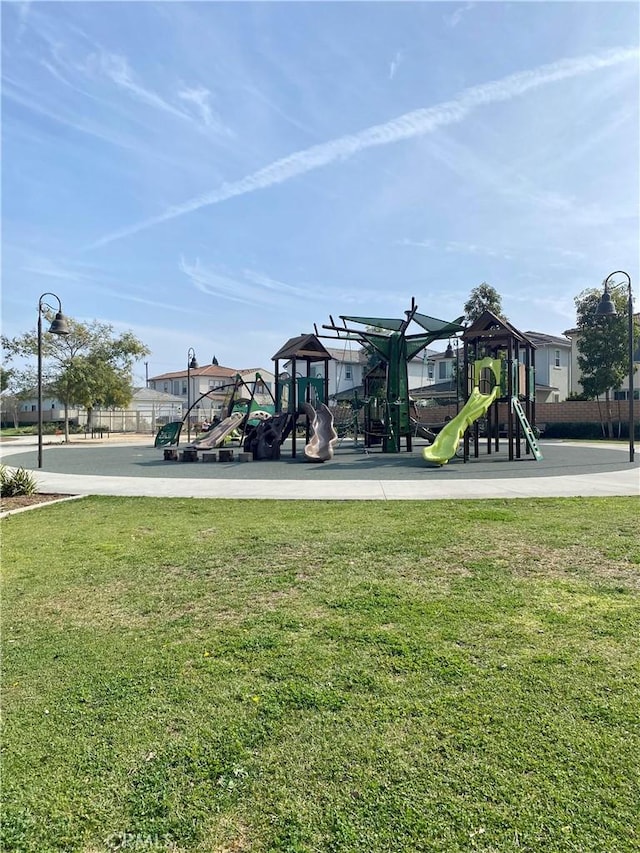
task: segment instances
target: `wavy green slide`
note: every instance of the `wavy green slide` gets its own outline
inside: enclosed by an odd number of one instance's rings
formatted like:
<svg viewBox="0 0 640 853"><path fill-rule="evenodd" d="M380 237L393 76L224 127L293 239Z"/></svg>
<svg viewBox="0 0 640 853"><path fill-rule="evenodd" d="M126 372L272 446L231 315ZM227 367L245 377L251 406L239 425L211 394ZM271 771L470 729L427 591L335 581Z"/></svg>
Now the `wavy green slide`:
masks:
<svg viewBox="0 0 640 853"><path fill-rule="evenodd" d="M487 395L480 393L479 388L475 387L462 410L439 432L433 444L423 449L423 458L428 461L440 465L444 465L455 455L460 439L468 427L485 413L500 391L500 387L496 385L491 393Z"/></svg>

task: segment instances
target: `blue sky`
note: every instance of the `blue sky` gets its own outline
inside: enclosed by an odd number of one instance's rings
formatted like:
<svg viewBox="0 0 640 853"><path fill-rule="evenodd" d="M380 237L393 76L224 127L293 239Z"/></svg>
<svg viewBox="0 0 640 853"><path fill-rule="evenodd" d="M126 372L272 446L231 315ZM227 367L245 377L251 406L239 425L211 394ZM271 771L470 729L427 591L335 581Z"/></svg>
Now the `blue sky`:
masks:
<svg viewBox="0 0 640 853"><path fill-rule="evenodd" d="M3 332L12 336L35 326L39 294L53 290L74 319L108 321L118 330L131 329L150 347L149 376L185 367L190 346L204 365L215 354L221 364L237 368L272 367L271 357L288 338L328 322L328 315L401 316L414 295L421 312L451 321L460 314L471 289L486 280L502 294L505 313L517 327L558 334L575 323L574 296L620 268L638 282L639 140L639 8L636 2L157 2L2 2L2 274Z"/></svg>

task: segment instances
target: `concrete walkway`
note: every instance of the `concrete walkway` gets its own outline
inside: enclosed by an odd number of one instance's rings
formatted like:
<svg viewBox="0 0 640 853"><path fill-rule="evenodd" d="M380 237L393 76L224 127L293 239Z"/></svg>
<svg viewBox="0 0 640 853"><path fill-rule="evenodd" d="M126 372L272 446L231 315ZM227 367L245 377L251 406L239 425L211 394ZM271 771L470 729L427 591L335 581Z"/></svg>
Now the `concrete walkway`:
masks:
<svg viewBox="0 0 640 853"><path fill-rule="evenodd" d="M160 451L151 447L153 439L149 436L127 437L114 442L110 439L79 442L55 449L56 437L46 436L43 471L36 471L36 438L28 437L0 443L0 457L8 464L34 470L40 491L82 495L97 494L101 495L243 499L376 500L411 500L604 496L640 496L640 464L628 462L628 446L621 443L542 442L541 449L548 457L547 462L537 463L530 458L511 462L494 458L473 460L464 465L457 459L440 469L427 468L415 454L382 455L373 453L366 457L354 451L323 465L299 462L233 463L228 466L160 462ZM84 473L72 472L75 463L80 463ZM135 458L126 455L126 447L135 450ZM351 478L348 474L355 469L362 475Z"/></svg>

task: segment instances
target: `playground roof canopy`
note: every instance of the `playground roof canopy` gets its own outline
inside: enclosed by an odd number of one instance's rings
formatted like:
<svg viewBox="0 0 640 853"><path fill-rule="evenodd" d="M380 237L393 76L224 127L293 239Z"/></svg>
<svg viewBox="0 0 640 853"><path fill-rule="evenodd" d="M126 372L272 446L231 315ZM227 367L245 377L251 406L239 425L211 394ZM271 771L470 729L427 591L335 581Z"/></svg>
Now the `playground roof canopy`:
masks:
<svg viewBox="0 0 640 853"><path fill-rule="evenodd" d="M462 341L474 341L480 339L490 339L497 343L506 342L511 338L528 347L536 350L536 345L524 334L506 320L499 317L489 310L485 310L462 334Z"/></svg>
<svg viewBox="0 0 640 853"><path fill-rule="evenodd" d="M292 359L298 359L305 360L309 362L318 361L328 361L332 359L331 355L322 344L316 335L309 333L289 339L276 354L271 357L273 361L283 359L287 360Z"/></svg>

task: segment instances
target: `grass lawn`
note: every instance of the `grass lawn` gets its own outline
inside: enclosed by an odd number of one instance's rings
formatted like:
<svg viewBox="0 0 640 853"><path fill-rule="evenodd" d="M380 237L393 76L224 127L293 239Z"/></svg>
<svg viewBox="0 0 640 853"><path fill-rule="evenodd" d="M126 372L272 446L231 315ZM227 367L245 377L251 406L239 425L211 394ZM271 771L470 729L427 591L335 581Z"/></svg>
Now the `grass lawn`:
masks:
<svg viewBox="0 0 640 853"><path fill-rule="evenodd" d="M409 502L288 502L91 498L38 509L3 519L3 834L5 851L188 851L192 853L490 851L621 853L640 850L640 549L637 498Z"/></svg>

